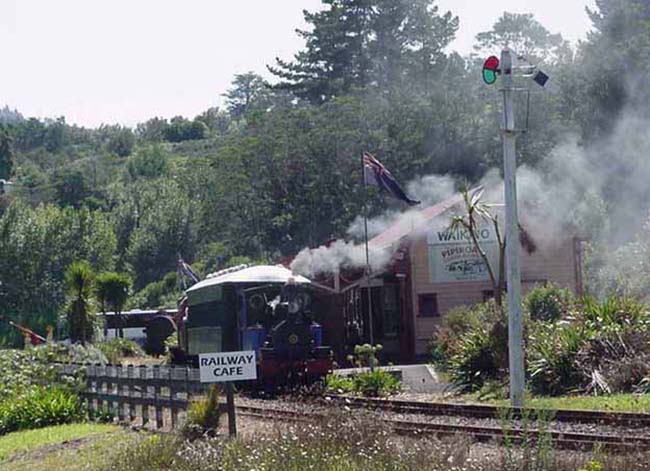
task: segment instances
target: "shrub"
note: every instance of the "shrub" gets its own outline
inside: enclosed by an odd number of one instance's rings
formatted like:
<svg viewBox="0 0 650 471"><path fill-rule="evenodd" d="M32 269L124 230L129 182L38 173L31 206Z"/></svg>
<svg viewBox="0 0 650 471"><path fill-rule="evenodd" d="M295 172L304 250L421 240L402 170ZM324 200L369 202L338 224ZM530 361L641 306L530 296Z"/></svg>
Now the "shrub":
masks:
<svg viewBox="0 0 650 471"><path fill-rule="evenodd" d="M601 302L591 297L585 297L580 302L576 320L583 323L589 328L597 330L604 333L611 332L619 332L625 328L633 326L637 329L641 329L646 330L650 329L650 312L647 306L635 300L628 298L615 296L607 298Z"/></svg>
<svg viewBox="0 0 650 471"><path fill-rule="evenodd" d="M461 392L473 392L478 390L484 385L485 381L498 376L499 366L496 362L492 352L492 346L489 333L485 328L476 328L471 331L460 341L454 355L449 359L448 368L452 382Z"/></svg>
<svg viewBox="0 0 650 471"><path fill-rule="evenodd" d="M467 392L477 391L489 380L497 380L503 377L508 365L507 336L507 323L505 315L497 308L493 302L488 302L469 308L465 307L455 310L451 319L443 320L443 324L434 337L434 342L438 342L437 350L440 357L439 362L448 370L452 382L460 391Z"/></svg>
<svg viewBox="0 0 650 471"><path fill-rule="evenodd" d="M219 399L219 388L215 385L211 385L209 389L206 397L200 398L192 401L188 409L187 417L187 421L185 425L185 433L189 436L199 435L205 432L210 432L218 427L222 412Z"/></svg>
<svg viewBox="0 0 650 471"><path fill-rule="evenodd" d="M369 370L356 373L347 377L343 377L333 374L329 374L326 378L325 386L328 391L332 393L352 393L361 394L365 396L380 396L393 394L397 392L401 389L401 384L399 379L390 372L379 368L374 368L378 363L376 355L383 347L379 345L364 344L355 346L353 355L348 358L352 364L359 368L369 368Z"/></svg>
<svg viewBox="0 0 650 471"><path fill-rule="evenodd" d="M489 328L494 325L501 316L493 301L479 304L472 306L458 306L452 309L442 317L440 326L436 330L430 342L430 348L434 362L445 369L450 358L457 353L463 338L471 331L482 328Z"/></svg>
<svg viewBox="0 0 650 471"><path fill-rule="evenodd" d="M108 471L137 471L170 470L207 469L202 466L186 467L178 466L178 461L182 463L187 461L177 454L183 443L181 437L173 434L151 435L140 434L135 437L117 444L111 454L102 461L101 465L93 468ZM210 461L205 457L203 465L207 467L206 461Z"/></svg>
<svg viewBox="0 0 650 471"><path fill-rule="evenodd" d="M140 357L144 356L144 352L140 346L132 340L121 338L114 338L107 341L98 343L95 344L105 356L109 363L116 364L120 362L122 358Z"/></svg>
<svg viewBox="0 0 650 471"><path fill-rule="evenodd" d="M558 286L553 284L545 284L547 285L535 288L529 292L524 302L532 321L557 321L566 315L573 305L574 301L574 297L570 290Z"/></svg>
<svg viewBox="0 0 650 471"><path fill-rule="evenodd" d="M585 380L577 369L576 362L580 350L588 339L590 333L566 322L559 322L549 325L540 324L536 327L528 343L528 367L530 378L530 386L533 393L548 395L556 395L577 390Z"/></svg>
<svg viewBox="0 0 650 471"><path fill-rule="evenodd" d="M611 297L600 302L592 298L584 298L575 303L574 308L564 320L550 324L540 323L534 326L528 349L528 368L531 388L534 393L556 395L571 392L587 392L591 394L618 392L632 392L645 390L643 380L650 375L650 325L647 307L633 300L619 297Z"/></svg>
<svg viewBox="0 0 650 471"><path fill-rule="evenodd" d="M0 435L17 430L42 427L79 421L85 417L81 402L76 394L59 388L53 388L37 387L20 396L9 398L0 403Z"/></svg>
<svg viewBox="0 0 650 471"><path fill-rule="evenodd" d="M352 380L354 391L365 396L374 396L372 397L394 394L400 391L401 387L400 380L390 372L379 368L372 371L365 371L352 376Z"/></svg>
<svg viewBox="0 0 650 471"><path fill-rule="evenodd" d="M328 392L341 394L354 392L354 383L350 377L341 376L333 373L331 373L326 376L325 381L325 385Z"/></svg>
<svg viewBox="0 0 650 471"><path fill-rule="evenodd" d="M53 363L106 363L106 357L97 349L90 346L73 345L69 346L58 344L50 344L26 350L0 350L0 379L0 402L11 396L19 394L35 386L40 386L58 384L62 386L73 387L77 385L78 379L74 376L58 376L59 368Z"/></svg>
<svg viewBox="0 0 650 471"><path fill-rule="evenodd" d="M401 382L395 375L388 371L378 368L373 371L363 371L346 377L337 375L332 373L327 376L325 381L325 385L328 392L340 394L347 393L351 393L374 397L395 394L401 390Z"/></svg>

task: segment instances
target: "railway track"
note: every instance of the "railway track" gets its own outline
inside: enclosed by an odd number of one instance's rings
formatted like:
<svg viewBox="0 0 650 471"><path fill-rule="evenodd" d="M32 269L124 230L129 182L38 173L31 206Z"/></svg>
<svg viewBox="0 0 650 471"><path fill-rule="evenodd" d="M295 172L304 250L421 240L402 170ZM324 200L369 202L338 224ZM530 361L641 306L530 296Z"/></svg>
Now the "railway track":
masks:
<svg viewBox="0 0 650 471"><path fill-rule="evenodd" d="M536 417L541 410L548 418L558 422L621 426L633 428L641 428L650 427L650 414L640 413L626 413L582 410L561 410L553 411L542 409L521 409L483 405L412 401L353 397L334 395L328 395L328 402L355 407L407 414L418 414L432 416L446 415L480 419L492 418L497 419L507 416L516 419L528 414L529 417Z"/></svg>
<svg viewBox="0 0 650 471"><path fill-rule="evenodd" d="M555 447L563 449L582 450L590 450L597 446L604 450L622 452L633 452L641 450L650 450L650 436L620 435L589 433L579 433L549 430L541 431L534 429L525 430L517 429L505 429L500 427L468 425L442 424L416 420L393 419L384 417L383 420L398 434L420 437L442 437L467 436L476 441L502 443L507 440L512 443L535 442L542 440L547 440L553 443ZM263 420L268 420L294 422L311 422L326 415L324 412L289 410L271 407L247 405L238 405L237 410L240 415ZM381 407L376 410L396 412L394 408ZM404 401L385 401L380 402L406 402ZM400 409L398 413L404 413L404 409ZM356 405L362 404L358 401Z"/></svg>

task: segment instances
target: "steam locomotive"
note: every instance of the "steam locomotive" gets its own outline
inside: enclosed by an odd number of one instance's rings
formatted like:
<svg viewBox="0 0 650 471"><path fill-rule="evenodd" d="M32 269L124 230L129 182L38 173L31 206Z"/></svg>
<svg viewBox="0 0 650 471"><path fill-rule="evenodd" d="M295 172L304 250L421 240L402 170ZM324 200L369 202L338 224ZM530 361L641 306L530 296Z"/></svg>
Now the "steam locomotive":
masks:
<svg viewBox="0 0 650 471"><path fill-rule="evenodd" d="M282 266L240 266L223 270L194 285L186 291L186 297L181 303L177 317L179 346L175 353L176 360L197 364L199 354L224 351L251 350L256 351L258 374L257 387L274 388L281 386L310 383L324 377L333 367L332 348L323 345L323 330L312 310L312 301L309 292L310 281L303 277L294 275Z"/></svg>

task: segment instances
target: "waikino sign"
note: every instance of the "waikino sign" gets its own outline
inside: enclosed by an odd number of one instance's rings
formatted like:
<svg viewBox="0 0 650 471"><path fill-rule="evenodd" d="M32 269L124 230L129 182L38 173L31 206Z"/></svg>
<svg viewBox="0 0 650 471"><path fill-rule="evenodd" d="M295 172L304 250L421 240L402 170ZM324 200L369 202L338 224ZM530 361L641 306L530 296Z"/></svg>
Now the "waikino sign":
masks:
<svg viewBox="0 0 650 471"><path fill-rule="evenodd" d="M208 353L199 355L200 382L223 382L256 379L257 375L256 366L255 351L236 351L234 352Z"/></svg>
<svg viewBox="0 0 650 471"><path fill-rule="evenodd" d="M463 281L489 281L489 274L486 264L474 244L468 230L461 228L450 228L431 231L427 237L430 281L436 283ZM487 255L494 269L498 271L498 247L493 227L486 225L478 228L477 233L477 238L482 249Z"/></svg>

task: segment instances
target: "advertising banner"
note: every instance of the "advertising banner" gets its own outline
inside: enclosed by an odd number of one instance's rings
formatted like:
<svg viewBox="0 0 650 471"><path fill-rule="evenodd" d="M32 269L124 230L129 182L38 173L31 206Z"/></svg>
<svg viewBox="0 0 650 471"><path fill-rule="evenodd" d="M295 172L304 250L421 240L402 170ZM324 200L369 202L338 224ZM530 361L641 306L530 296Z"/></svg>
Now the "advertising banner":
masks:
<svg viewBox="0 0 650 471"><path fill-rule="evenodd" d="M434 230L427 235L430 282L441 283L463 281L489 281L489 274L487 266L474 244L468 231L462 228L445 228ZM483 225L478 230L478 240L482 249L488 257L496 276L498 276L498 246L493 226Z"/></svg>

